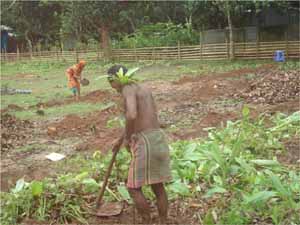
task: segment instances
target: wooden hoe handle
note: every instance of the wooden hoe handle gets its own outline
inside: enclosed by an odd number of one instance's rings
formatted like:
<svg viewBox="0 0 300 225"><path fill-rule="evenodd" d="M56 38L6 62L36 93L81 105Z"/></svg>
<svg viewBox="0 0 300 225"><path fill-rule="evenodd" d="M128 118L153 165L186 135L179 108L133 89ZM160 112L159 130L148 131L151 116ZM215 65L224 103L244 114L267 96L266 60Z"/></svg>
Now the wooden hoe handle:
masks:
<svg viewBox="0 0 300 225"><path fill-rule="evenodd" d="M114 163L116 159L116 156L120 149L121 145L116 145L118 146L114 146L113 151L114 149L113 153L112 158L109 165L108 170L107 170L104 178L104 182L101 188L96 201L96 209L98 209L100 207L102 199L104 195L105 190L108 182L108 179L111 173L113 166Z"/></svg>

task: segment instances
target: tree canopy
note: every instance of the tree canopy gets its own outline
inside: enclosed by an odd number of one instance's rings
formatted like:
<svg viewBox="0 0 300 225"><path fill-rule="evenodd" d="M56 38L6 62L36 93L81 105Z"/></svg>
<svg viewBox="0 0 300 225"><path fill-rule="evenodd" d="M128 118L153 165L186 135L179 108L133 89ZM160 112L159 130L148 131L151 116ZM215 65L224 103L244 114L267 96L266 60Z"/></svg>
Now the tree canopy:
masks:
<svg viewBox="0 0 300 225"><path fill-rule="evenodd" d="M122 40L133 34L136 36L155 24L160 24L165 23L165 26L157 25L163 29L171 23L173 31L181 27L183 30L183 37L171 36L185 39L184 35L187 31L190 36L191 43L196 40L192 33L207 29L227 28L246 26L249 22L249 13L254 16L258 15L263 8L270 7L274 7L278 10L283 11L289 8L295 8L299 10L299 2L277 1L230 1L226 0L218 1L147 1L128 1L124 0L118 1L50 1L46 0L32 1L24 1L14 0L12 1L4 1L1 5L1 24L11 26L19 39L26 41L28 50L40 43L44 49L50 46L61 46L62 41L68 37L71 37L80 43L87 43L91 40L101 43L103 49L109 48L111 39L118 40ZM167 33L162 29L161 33ZM174 40L170 38L172 44Z"/></svg>

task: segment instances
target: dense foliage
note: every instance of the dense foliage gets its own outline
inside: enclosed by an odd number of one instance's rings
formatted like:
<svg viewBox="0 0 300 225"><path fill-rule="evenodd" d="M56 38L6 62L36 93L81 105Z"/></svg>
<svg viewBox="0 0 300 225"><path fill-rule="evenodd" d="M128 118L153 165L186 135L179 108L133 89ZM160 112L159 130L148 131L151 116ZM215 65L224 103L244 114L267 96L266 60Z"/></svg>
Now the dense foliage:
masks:
<svg viewBox="0 0 300 225"><path fill-rule="evenodd" d="M228 121L226 127L218 130L211 127L207 140L179 141L171 144L171 150L173 182L167 186L169 198L173 199L182 196L187 198L191 197L195 199L217 199L218 203L211 206L204 215L199 215L199 223L210 224L253 224L255 220L262 223L267 221L276 224L300 224L299 212L300 208L300 170L285 166L277 161L276 156L279 152L285 152L281 141L299 136L300 128L300 113L296 112L289 116L282 114L278 114L272 117L261 116L253 122L249 117L249 110L246 106L243 110L243 119L235 122ZM56 220L59 224L74 221L86 224L89 212L95 203L95 198L111 156L103 157L99 152L95 152L93 156L87 159L80 158L74 158L69 162L73 165L80 164L80 172L63 174L56 177L28 183L23 180L19 180L14 188L8 193L1 193L1 218L2 224L15 224L27 217L42 221ZM130 158L126 151L121 151L118 156L116 168L113 172L110 185L107 189L105 196L106 200L125 200L130 202L129 196L124 184L123 180L126 175ZM145 189L146 195L151 198L149 190Z"/></svg>
<svg viewBox="0 0 300 225"><path fill-rule="evenodd" d="M87 44L91 40L95 40L99 43L101 43L103 48L107 48L110 44L110 39L117 40L122 40L121 45L129 46L133 44L132 39L139 46L143 44L147 46L151 44L156 44L172 45L181 39L184 43L196 43L199 37L195 37L193 29L198 33L202 30L249 26L251 20L257 16L263 8L272 7L278 11L283 12L290 8L299 8L299 2L276 1L272 2L266 1L189 1L55 1L41 0L39 1L3 1L1 5L1 23L11 27L24 49L30 50L40 45L42 49L50 49L51 46L62 47L64 42L77 42ZM149 29L153 25L158 23L156 30L160 28L158 36L153 33L145 37L145 29ZM129 34L134 34L135 39L127 38Z"/></svg>
<svg viewBox="0 0 300 225"><path fill-rule="evenodd" d="M185 45L199 44L199 40L200 34L193 29L191 24L187 23L184 25L176 25L171 22L168 23L159 23L155 24L145 25L137 29L135 33L124 37L121 37L119 42L116 42L115 47L128 48L142 47L165 46L175 46L179 43Z"/></svg>

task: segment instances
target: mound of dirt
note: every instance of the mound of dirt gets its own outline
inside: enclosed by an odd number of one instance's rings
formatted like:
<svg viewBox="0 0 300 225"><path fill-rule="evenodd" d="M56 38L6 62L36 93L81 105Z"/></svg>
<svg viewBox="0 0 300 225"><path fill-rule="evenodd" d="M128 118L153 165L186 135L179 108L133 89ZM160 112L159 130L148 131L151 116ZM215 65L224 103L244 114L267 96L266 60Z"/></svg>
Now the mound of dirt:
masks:
<svg viewBox="0 0 300 225"><path fill-rule="evenodd" d="M261 103L265 103L272 104L284 102L294 99L298 99L300 95L299 96L300 90L300 80L299 71L295 70L285 71L281 71L279 69L266 71L262 73L258 73L257 76L258 78L251 81L248 87L242 91L234 95L236 97L240 97L244 98L248 102Z"/></svg>
<svg viewBox="0 0 300 225"><path fill-rule="evenodd" d="M33 108L48 107L60 106L68 104L76 103L81 102L87 102L92 103L101 102L118 101L118 99L120 99L116 93L108 91L109 90L95 90L81 97L79 101L74 101L74 97L70 96L68 98L61 100L51 100L47 102L41 102L35 105L30 106L29 108Z"/></svg>
<svg viewBox="0 0 300 225"><path fill-rule="evenodd" d="M194 76L184 75L178 80L173 82L173 84L183 84L192 82L196 82L210 80L213 78L222 79L237 77L239 77L245 74L252 73L254 73L258 71L262 71L267 70L274 67L274 66L270 64L265 64L267 65L263 65L256 68L245 68L237 70L221 73L212 74L199 76Z"/></svg>
<svg viewBox="0 0 300 225"><path fill-rule="evenodd" d="M33 125L30 121L17 119L16 117L9 114L2 114L1 117L1 152L4 152L12 148L14 148L23 144L25 140L29 137L31 132L28 131L28 129L32 129Z"/></svg>
<svg viewBox="0 0 300 225"><path fill-rule="evenodd" d="M23 108L17 105L13 104L9 104L6 108L2 109L1 112L2 114L7 112L10 111L22 111L23 109Z"/></svg>

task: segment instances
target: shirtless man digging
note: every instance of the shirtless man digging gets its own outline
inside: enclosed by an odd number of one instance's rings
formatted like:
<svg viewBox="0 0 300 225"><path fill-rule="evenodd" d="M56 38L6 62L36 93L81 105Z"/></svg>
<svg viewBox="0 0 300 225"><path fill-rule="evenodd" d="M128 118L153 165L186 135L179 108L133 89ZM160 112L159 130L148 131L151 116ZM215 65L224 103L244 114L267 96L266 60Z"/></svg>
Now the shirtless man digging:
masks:
<svg viewBox="0 0 300 225"><path fill-rule="evenodd" d="M171 180L171 174L169 166L170 161L168 144L165 139L164 133L160 130L155 103L150 90L130 79L126 81L119 79L118 72L122 71L125 76L128 70L123 66L119 65L114 65L108 71L108 79L112 87L118 91L122 96L124 101L126 124L124 135L117 141L116 145L121 146L122 142L131 152L132 158L128 176L127 185L129 193L134 202L135 206L142 218L144 223L150 223L151 219L150 214L150 207L142 191L142 186L146 185L150 185L156 197L158 210L160 219L160 223L166 224L168 205L168 198L163 183Z"/></svg>

